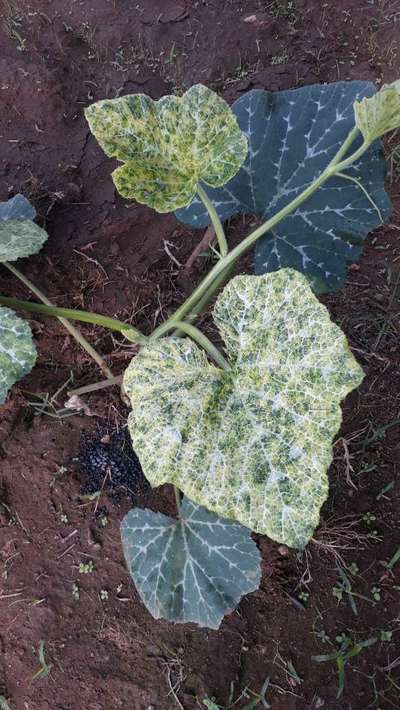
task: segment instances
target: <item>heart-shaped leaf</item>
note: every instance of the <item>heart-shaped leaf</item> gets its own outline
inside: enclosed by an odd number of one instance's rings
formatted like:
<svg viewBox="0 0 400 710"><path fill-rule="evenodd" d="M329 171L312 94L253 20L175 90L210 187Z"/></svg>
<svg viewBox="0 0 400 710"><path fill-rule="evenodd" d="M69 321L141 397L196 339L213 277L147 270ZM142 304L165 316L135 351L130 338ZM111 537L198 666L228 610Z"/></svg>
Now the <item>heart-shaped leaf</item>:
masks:
<svg viewBox="0 0 400 710"><path fill-rule="evenodd" d="M232 107L240 126L250 140L247 161L233 179L221 189L205 189L223 220L240 213L253 213L266 220L281 210L318 177L334 156L354 126L354 101L374 94L376 88L369 82L356 81L303 87L299 89L274 93L255 89L241 97ZM327 290L337 290L345 280L347 264L358 259L366 235L390 215L390 202L384 190L385 164L379 142L375 142L356 164L346 171L349 177L359 180L371 199L355 181L339 177L331 178L308 199L256 243L255 269L257 273L273 272L282 267L292 267L325 284ZM192 227L206 227L209 223L209 217L200 199L196 197L190 206L176 213L178 219ZM361 139L353 144L352 151L360 144Z"/></svg>
<svg viewBox="0 0 400 710"><path fill-rule="evenodd" d="M28 324L17 316L12 310L4 307L0 307L0 404L4 403L9 388L31 370L35 363L36 359L36 350L32 340L32 336L30 328Z"/></svg>
<svg viewBox="0 0 400 710"><path fill-rule="evenodd" d="M18 194L8 200L0 203L0 221L13 220L33 220L36 216L36 211L27 198L21 194Z"/></svg>
<svg viewBox="0 0 400 710"><path fill-rule="evenodd" d="M316 299L303 275L291 269L284 269L272 274L261 276L239 276L231 280L218 299L214 311L214 319L226 343L230 368L223 371L209 363L204 353L192 341L167 337L143 348L130 364L125 374L124 385L132 405L128 427L145 475L153 486L173 482L192 500L224 517L233 518L250 528L291 546L304 547L318 523L320 508L328 493L327 469L332 459L331 442L341 423L340 401L362 381L362 371L352 356L343 333L330 319L326 308Z"/></svg>
<svg viewBox="0 0 400 710"><path fill-rule="evenodd" d="M118 191L125 197L148 205L160 212L168 212L188 204L194 198L199 180L214 187L221 186L233 177L245 160L247 152L247 140L230 108L223 99L206 87L200 84L192 87L181 97L165 96L157 102L142 94L129 95L116 99L99 101L84 110L91 130L107 155L125 163L114 171L113 178Z"/></svg>
<svg viewBox="0 0 400 710"><path fill-rule="evenodd" d="M48 237L47 233L40 227L31 220L10 219L5 221L0 221L0 263L6 261L14 261L20 258L27 257L39 251Z"/></svg>
<svg viewBox="0 0 400 710"><path fill-rule="evenodd" d="M124 552L128 567L142 600L153 616L176 622L194 622L217 630L224 615L233 611L242 596L257 589L260 579L260 554L247 529L235 522L221 518L184 498L181 506L179 519L174 519L147 509L133 509L124 518L121 525L121 532Z"/></svg>
<svg viewBox="0 0 400 710"><path fill-rule="evenodd" d="M388 85L384 85L379 92L369 98L364 98L360 101L356 101L354 105L356 124L368 143L383 135L387 132L394 130L400 127L400 80Z"/></svg>

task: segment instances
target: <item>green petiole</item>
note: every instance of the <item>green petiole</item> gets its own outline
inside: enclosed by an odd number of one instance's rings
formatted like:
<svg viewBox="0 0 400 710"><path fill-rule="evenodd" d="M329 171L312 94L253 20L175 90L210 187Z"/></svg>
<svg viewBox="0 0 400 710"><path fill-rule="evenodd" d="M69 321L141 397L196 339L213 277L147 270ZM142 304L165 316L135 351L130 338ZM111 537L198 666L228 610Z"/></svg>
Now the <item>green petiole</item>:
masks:
<svg viewBox="0 0 400 710"><path fill-rule="evenodd" d="M213 204L209 198L207 194L199 184L197 187L197 192L199 196L207 210L210 217L211 222L216 234L218 242L221 257L225 257L228 253L228 246L224 230L221 222L217 212Z"/></svg>
<svg viewBox="0 0 400 710"><path fill-rule="evenodd" d="M95 324L113 330L120 331L130 340L134 342L143 343L148 339L138 330L128 324L111 317L85 311L58 307L51 305L45 305L17 299L0 295L0 304L21 310L25 310L42 314L54 317L58 317Z"/></svg>
<svg viewBox="0 0 400 710"><path fill-rule="evenodd" d="M296 209L306 200L325 182L331 177L351 164L361 156L369 146L365 143L351 156L342 162L342 159L358 135L358 128L354 127L335 156L318 178L293 200L272 217L257 228L217 263L191 295L177 310L169 319L156 328L151 337L160 337L171 328L171 323L185 320L193 311L200 300L209 302L219 286L225 272L232 268L239 258L262 236Z"/></svg>

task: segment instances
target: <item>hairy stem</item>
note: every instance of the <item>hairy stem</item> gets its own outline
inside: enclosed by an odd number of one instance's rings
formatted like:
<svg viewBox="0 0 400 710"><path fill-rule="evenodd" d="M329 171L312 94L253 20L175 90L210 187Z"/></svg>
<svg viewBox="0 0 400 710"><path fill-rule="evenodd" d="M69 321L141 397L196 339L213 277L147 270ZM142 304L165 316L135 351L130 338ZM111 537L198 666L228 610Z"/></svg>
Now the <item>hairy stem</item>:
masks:
<svg viewBox="0 0 400 710"><path fill-rule="evenodd" d="M99 314L79 310L63 308L51 305L43 305L36 303L21 300L0 295L0 304L19 310L24 310L38 313L49 316L66 318L94 324L113 330L121 332L132 342L144 343L148 339L142 333L128 324L113 318Z"/></svg>
<svg viewBox="0 0 400 710"><path fill-rule="evenodd" d="M358 135L358 128L354 127L335 156L318 178L301 193L277 213L257 228L216 264L191 295L177 310L170 318L155 329L153 336L159 337L171 329L171 322L175 324L179 321L183 321L195 309L196 305L207 293L208 301L220 285L218 278L229 267L233 266L242 255L262 236L295 210L305 201L325 182L336 173L339 168L343 170L343 164L346 163L345 167L355 160L357 160L368 147L365 143L351 156L347 160L340 162Z"/></svg>
<svg viewBox="0 0 400 710"><path fill-rule="evenodd" d="M113 374L101 356L85 338L74 325L64 318L59 316L59 320L65 328L79 344L91 357L98 365L107 378L113 378ZM42 293L40 289L33 284L30 280L15 267L11 264L7 262L3 262L3 265L12 273L35 295L47 306L51 306L53 305L49 299Z"/></svg>
<svg viewBox="0 0 400 710"><path fill-rule="evenodd" d="M225 257L228 252L228 246L224 230L216 209L207 194L199 184L197 187L197 192L204 205L206 208L217 237L220 254L221 257Z"/></svg>

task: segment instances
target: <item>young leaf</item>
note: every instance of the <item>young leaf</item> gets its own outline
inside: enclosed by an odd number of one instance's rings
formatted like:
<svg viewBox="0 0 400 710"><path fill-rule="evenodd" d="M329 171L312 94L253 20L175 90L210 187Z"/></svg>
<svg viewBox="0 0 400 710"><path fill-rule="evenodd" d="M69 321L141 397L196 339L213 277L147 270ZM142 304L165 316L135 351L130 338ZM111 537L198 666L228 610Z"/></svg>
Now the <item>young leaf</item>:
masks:
<svg viewBox="0 0 400 710"><path fill-rule="evenodd" d="M31 220L10 219L5 221L0 221L0 263L6 261L14 261L19 258L26 257L38 252L46 241L48 236L46 232Z"/></svg>
<svg viewBox="0 0 400 710"><path fill-rule="evenodd" d="M222 371L208 363L205 354L192 341L166 338L142 348L125 372L124 385L132 405L129 427L133 443L146 476L153 486L173 482L191 499L225 517L233 518L252 529L293 547L304 547L319 521L319 511L328 493L327 469L332 459L331 442L341 423L340 401L361 382L363 375L348 347L344 334L330 319L326 308L314 296L305 277L294 270L285 269L269 275L234 277L219 297L214 310L214 319L226 344L231 369Z"/></svg>
<svg viewBox="0 0 400 710"><path fill-rule="evenodd" d="M354 101L375 94L374 85L368 82L356 81L314 86L274 93L254 89L238 99L232 107L240 126L249 138L249 153L246 161L238 173L224 188L206 190L222 220L240 213L253 213L265 220L276 214L316 179L334 156L354 125ZM293 267L311 278L324 282L326 290L337 290L345 280L347 264L358 259L366 235L390 215L390 202L384 190L385 163L378 143L374 143L358 162L345 172L349 176L358 179L376 206L375 208L357 182L339 177L331 178L306 201L256 243L255 269L257 273L273 272L282 267ZM209 225L209 217L200 199L196 197L190 206L176 213L177 218L192 227L203 227ZM352 151L360 145L360 140L353 144Z"/></svg>
<svg viewBox="0 0 400 710"><path fill-rule="evenodd" d="M30 371L34 365L36 360L36 350L32 340L32 335L28 324L17 316L12 310L4 307L0 307L0 405L5 402L8 389L18 380Z"/></svg>
<svg viewBox="0 0 400 710"><path fill-rule="evenodd" d="M27 198L21 194L18 194L8 200L0 203L0 221L13 220L33 220L36 216L36 211Z"/></svg>
<svg viewBox="0 0 400 710"><path fill-rule="evenodd" d="M156 102L144 94L129 95L113 100L102 100L90 106L84 111L91 130L107 155L125 163L113 172L113 178L118 191L125 197L148 205L159 212L168 212L186 205L194 198L199 180L213 187L221 186L233 177L245 160L247 152L247 140L230 108L223 99L205 86L199 84L190 88L182 97L165 96Z"/></svg>
<svg viewBox="0 0 400 710"><path fill-rule="evenodd" d="M192 622L217 630L224 615L233 611L242 596L257 589L260 581L260 554L247 529L230 520L223 519L184 498L181 506L179 519L174 519L147 509L135 508L126 515L121 524L122 543L128 567L143 602L154 617L167 619L176 622Z"/></svg>
<svg viewBox="0 0 400 710"><path fill-rule="evenodd" d="M363 135L366 142L370 143L387 132L394 130L400 127L400 79L388 85L384 85L379 92L369 98L364 98L360 101L355 101L354 108L356 124Z"/></svg>

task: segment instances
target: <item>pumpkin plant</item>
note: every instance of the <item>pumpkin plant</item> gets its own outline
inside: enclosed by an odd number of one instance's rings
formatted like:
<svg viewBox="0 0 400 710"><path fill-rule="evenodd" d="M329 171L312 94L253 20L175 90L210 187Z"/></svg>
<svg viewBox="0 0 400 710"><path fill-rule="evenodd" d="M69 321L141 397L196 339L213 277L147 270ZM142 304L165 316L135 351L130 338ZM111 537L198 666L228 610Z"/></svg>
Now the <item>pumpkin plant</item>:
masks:
<svg viewBox="0 0 400 710"><path fill-rule="evenodd" d="M389 218L390 203L384 189L385 166L379 136L400 126L400 82L376 90L370 82L355 81L313 86L276 93L253 89L229 107L224 100L200 84L180 96L165 96L157 102L142 94L100 101L85 109L89 126L106 154L120 161L112 176L119 193L162 212L175 211L178 220L192 227L213 226L218 244L218 260L184 303L148 336L126 323L102 315L55 307L14 267L9 267L45 304L0 297L0 356L1 394L34 364L34 351L28 326L18 319L9 307L60 317L70 329L69 318L89 322L118 330L141 347L124 374L124 390L132 406L127 425L144 473L151 485L173 484L177 509L177 518L134 507L125 517L120 528L126 561L140 596L154 617L217 628L225 614L233 610L243 595L257 589L260 579L260 555L251 530L298 549L304 547L312 536L328 491L327 470L332 459L332 441L341 423L340 401L364 378L341 331L314 293L339 289L345 280L347 265L359 257L366 234ZM18 196L0 207L0 259L9 261L37 251L44 240L23 197ZM229 248L222 222L236 215L249 213L259 216L261 224L233 248ZM193 324L219 290L212 317L225 347L223 353ZM230 276L237 259L255 245L255 275ZM12 212L17 203L28 211L14 219ZM74 335L87 350L90 346L76 330ZM97 352L93 354L104 372L106 367ZM24 219L30 222L24 233Z"/></svg>

